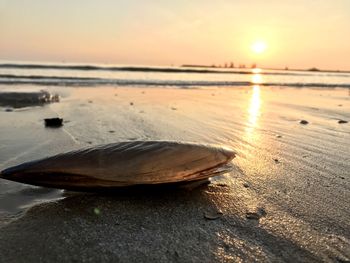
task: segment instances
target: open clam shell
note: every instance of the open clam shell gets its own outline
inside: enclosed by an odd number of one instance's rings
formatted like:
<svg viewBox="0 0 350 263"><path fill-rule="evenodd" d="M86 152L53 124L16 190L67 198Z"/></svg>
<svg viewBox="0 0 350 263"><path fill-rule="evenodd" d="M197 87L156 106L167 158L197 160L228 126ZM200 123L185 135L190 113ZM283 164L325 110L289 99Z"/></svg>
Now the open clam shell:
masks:
<svg viewBox="0 0 350 263"><path fill-rule="evenodd" d="M230 171L229 162L235 157L235 153L229 148L209 145L166 141L132 141L130 142L121 142L73 151L38 160L25 163L4 170L0 173L0 177L5 179L29 184L63 189L84 190L137 185L160 184L197 181Z"/></svg>

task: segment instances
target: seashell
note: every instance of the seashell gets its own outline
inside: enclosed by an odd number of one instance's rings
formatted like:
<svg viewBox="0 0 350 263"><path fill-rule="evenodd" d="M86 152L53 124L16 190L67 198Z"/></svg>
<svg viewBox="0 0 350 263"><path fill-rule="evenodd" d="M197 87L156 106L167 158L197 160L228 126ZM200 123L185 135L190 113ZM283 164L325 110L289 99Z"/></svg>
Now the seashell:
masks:
<svg viewBox="0 0 350 263"><path fill-rule="evenodd" d="M229 148L210 145L167 141L127 141L87 148L60 154L50 157L21 164L4 170L0 173L0 177L5 179L34 185L64 189L79 190L89 190L138 185L151 185L198 181L230 171L229 162L235 157L235 153Z"/></svg>

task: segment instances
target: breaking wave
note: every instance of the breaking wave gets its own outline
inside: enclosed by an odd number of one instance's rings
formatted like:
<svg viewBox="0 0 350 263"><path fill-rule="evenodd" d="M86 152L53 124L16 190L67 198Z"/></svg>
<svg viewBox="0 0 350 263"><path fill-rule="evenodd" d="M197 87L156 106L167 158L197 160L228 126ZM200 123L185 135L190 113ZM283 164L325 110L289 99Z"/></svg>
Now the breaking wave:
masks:
<svg viewBox="0 0 350 263"><path fill-rule="evenodd" d="M46 76L36 75L22 75L0 74L0 84L14 85L25 84L41 85L64 86L89 86L112 85L120 86L118 85L139 86L177 86L182 88L186 87L203 86L224 86L228 87L233 86L246 86L257 85L257 83L249 81L211 81L205 80L201 81L195 80L196 81L184 80L170 80L148 79L132 79L110 78L79 77ZM344 88L350 88L350 84L334 83L315 83L293 82L267 82L258 84L263 86L308 87Z"/></svg>

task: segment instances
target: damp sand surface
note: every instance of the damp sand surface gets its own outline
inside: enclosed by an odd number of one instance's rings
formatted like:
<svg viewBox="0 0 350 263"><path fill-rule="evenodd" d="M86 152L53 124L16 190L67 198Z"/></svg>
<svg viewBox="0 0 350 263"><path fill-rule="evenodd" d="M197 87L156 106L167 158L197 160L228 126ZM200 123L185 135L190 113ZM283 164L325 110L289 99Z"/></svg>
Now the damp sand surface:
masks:
<svg viewBox="0 0 350 263"><path fill-rule="evenodd" d="M83 147L125 140L170 140L222 144L232 147L237 153L234 170L229 174L212 179L210 184L191 189L138 189L108 193L76 193L15 183L0 179L0 262L54 262L71 261L94 262L145 262L158 261L163 262L264 261L345 262L350 259L350 123L337 123L341 120L350 121L350 98L348 89L313 89L268 87L200 88L153 88L133 87L69 88L46 87L49 93L60 93L60 102L31 107L15 108L11 111L0 107L0 169L31 160ZM44 118L63 117L63 126L59 128L45 128ZM12 91L16 91L16 86L11 86Z"/></svg>

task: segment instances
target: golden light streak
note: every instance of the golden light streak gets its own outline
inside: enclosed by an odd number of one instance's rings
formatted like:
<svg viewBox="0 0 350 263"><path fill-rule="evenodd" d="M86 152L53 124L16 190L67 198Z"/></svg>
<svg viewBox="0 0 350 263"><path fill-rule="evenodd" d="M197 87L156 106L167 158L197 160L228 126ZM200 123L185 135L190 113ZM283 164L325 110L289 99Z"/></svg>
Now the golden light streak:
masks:
<svg viewBox="0 0 350 263"><path fill-rule="evenodd" d="M254 85L252 90L252 94L248 111L248 125L252 127L255 127L257 123L257 120L260 114L261 99L260 96L260 86L258 85Z"/></svg>

